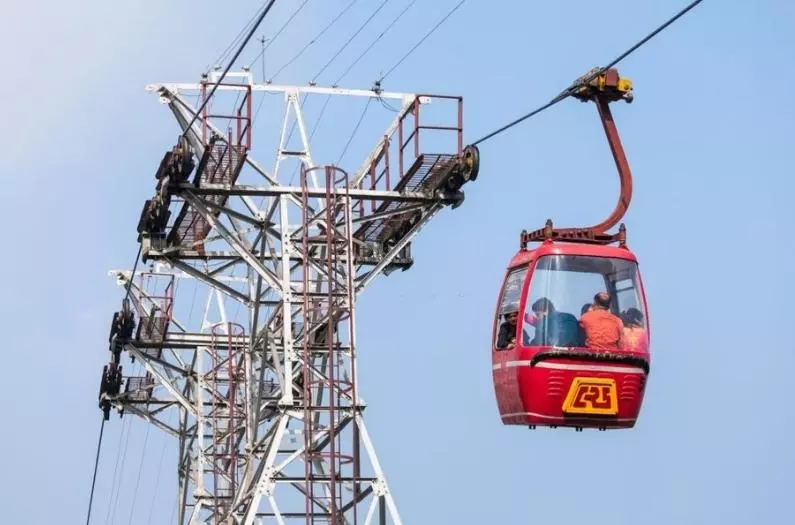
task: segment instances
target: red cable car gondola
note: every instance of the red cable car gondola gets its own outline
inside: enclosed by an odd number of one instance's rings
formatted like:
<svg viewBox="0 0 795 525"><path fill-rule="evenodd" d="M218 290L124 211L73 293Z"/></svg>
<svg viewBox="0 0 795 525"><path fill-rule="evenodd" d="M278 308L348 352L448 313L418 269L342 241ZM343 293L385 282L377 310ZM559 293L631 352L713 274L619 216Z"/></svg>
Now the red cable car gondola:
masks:
<svg viewBox="0 0 795 525"><path fill-rule="evenodd" d="M616 235L606 232L620 221L629 206L632 190L631 174L608 104L616 100L632 101L631 81L619 78L615 69L610 69L579 90L575 96L583 101L591 100L596 103L621 179L621 197L613 213L603 223L587 228L554 229L550 220L543 229L521 235L520 250L510 261L498 302L493 331L492 352L494 387L501 419L507 425L589 428L632 428L639 416L650 366L648 309L636 257L626 246L626 231L623 223ZM535 249L526 249L529 242L541 242Z"/></svg>

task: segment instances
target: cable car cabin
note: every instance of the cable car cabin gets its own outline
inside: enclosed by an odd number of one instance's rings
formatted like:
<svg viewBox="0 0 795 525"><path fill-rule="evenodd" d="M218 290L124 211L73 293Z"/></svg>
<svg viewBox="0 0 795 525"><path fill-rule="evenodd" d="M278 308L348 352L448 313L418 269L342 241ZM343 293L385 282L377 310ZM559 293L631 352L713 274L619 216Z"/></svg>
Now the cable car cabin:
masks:
<svg viewBox="0 0 795 525"><path fill-rule="evenodd" d="M494 385L499 411L504 425L514 425L587 428L633 428L639 415L650 365L648 321L645 296L635 256L626 247L618 247L546 241L537 248L518 252L510 263L500 295L494 323L492 351Z"/></svg>

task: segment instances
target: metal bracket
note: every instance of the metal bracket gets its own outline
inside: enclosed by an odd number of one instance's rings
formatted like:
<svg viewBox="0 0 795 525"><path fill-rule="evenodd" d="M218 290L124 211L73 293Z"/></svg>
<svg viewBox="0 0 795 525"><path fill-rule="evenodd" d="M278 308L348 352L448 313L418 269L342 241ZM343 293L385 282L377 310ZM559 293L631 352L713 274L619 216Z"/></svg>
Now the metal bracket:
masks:
<svg viewBox="0 0 795 525"><path fill-rule="evenodd" d="M624 248L626 244L626 227L622 224L617 234L607 233L610 229L620 222L630 205L632 194L632 175L609 105L612 101L623 100L629 103L633 100L632 85L630 79L620 79L617 70L611 68L594 78L590 82L586 82L598 69L593 69L573 84L571 96L583 101L591 101L595 102L618 172L620 183L620 192L618 203L608 217L596 225L587 227L554 229L551 220L547 220L545 227L532 232L522 231L520 238L520 248L525 250L528 242L549 242L554 241L573 242L606 245L617 242Z"/></svg>

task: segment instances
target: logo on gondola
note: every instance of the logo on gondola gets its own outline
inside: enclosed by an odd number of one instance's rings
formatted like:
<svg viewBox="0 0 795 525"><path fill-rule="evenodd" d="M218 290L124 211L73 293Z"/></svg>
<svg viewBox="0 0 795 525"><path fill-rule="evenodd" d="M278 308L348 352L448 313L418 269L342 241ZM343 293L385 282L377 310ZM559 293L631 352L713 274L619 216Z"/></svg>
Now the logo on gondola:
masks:
<svg viewBox="0 0 795 525"><path fill-rule="evenodd" d="M608 378L598 378L578 377L573 380L562 407L563 413L570 414L615 415L618 411L616 383L614 379Z"/></svg>

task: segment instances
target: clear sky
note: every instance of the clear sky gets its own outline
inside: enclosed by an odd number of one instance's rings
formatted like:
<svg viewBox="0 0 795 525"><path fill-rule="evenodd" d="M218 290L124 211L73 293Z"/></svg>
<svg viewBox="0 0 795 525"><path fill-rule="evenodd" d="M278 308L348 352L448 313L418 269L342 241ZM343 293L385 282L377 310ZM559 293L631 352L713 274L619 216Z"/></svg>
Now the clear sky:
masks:
<svg viewBox="0 0 795 525"><path fill-rule="evenodd" d="M539 430L501 426L493 395L489 349L493 311L506 264L517 248L519 231L540 227L548 216L565 226L600 220L614 205L618 182L594 106L567 101L481 146L481 177L467 188L464 206L441 213L414 242L415 267L378 280L362 294L358 313L361 389L369 406L365 418L405 523L476 524L579 523L619 525L788 523L795 477L792 395L795 349L787 329L793 296L793 147L795 110L787 89L793 82L795 2L708 0L620 65L620 72L635 81L635 103L612 108L635 175L634 198L627 220L630 245L640 259L651 311L653 364L643 414L635 430L605 433ZM156 166L178 131L170 113L143 89L148 82L195 81L255 11L258 2L40 2L13 0L0 6L0 43L5 51L0 166L5 198L1 213L6 234L0 314L4 334L4 374L0 387L6 417L0 437L0 495L5 523L83 524L99 421L96 398L110 318L121 296L106 270L130 265L136 253L135 230L142 202L152 194ZM471 141L547 100L588 69L606 62L687 3L670 0L604 2L469 1L384 82L385 89L462 94L465 98L466 139ZM113 418L107 427L92 523L167 523L176 493L173 450L139 420ZM367 88L458 0L420 0L341 84ZM306 83L377 5L375 0L359 1L341 21L276 80L282 83ZM268 51L266 69L285 62L348 1L311 0L304 11ZM321 161L335 161L361 109L329 117L314 139ZM392 0L318 82L329 83L409 0ZM364 123L346 158L352 171L391 117L378 107L379 117ZM119 497L110 492L121 427L131 424ZM298 2L280 0L262 32L272 36ZM254 133L278 126L279 117L262 116ZM272 149L253 154L270 162Z"/></svg>

